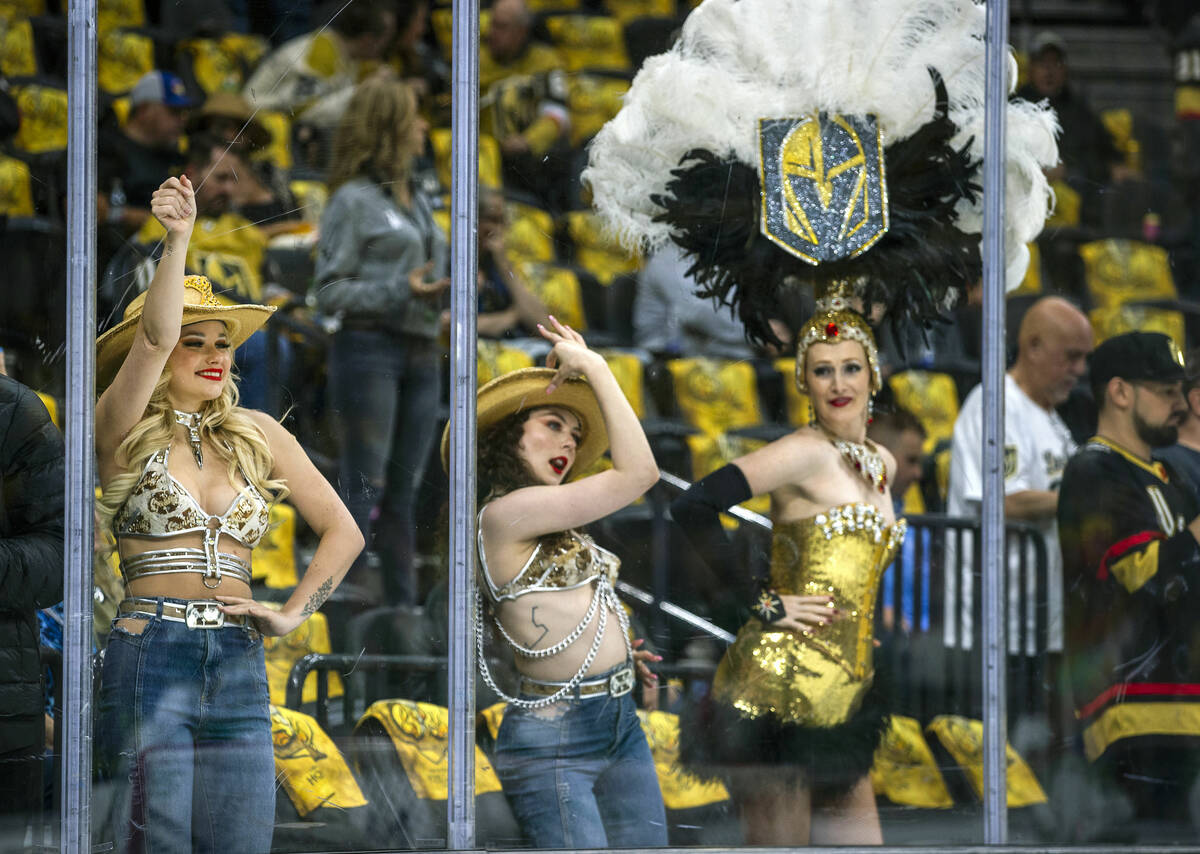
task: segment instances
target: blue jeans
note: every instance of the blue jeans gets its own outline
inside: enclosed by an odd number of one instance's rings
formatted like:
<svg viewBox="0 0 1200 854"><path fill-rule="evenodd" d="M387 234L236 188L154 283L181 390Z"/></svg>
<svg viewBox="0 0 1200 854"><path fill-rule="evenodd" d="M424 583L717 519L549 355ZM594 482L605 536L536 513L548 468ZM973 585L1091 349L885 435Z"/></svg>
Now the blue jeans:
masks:
<svg viewBox="0 0 1200 854"><path fill-rule="evenodd" d="M261 636L252 629L232 626L198 631L158 617L148 620L141 635L115 625L108 640L102 672L96 733L101 784L111 787L111 829L118 851L173 852L268 852L271 846L275 807L274 758L269 717L269 697Z"/></svg>
<svg viewBox="0 0 1200 854"><path fill-rule="evenodd" d="M518 822L535 848L629 848L667 845L665 810L654 763L630 693L616 699L606 695L565 700L542 709L530 710L508 706L497 738L494 766Z"/></svg>
<svg viewBox="0 0 1200 854"><path fill-rule="evenodd" d="M343 329L334 335L330 356L331 401L340 430L341 448L339 491L367 542L382 560L384 592L390 604L414 604L419 596L412 558L415 548L415 503L438 428L440 396L440 350L432 340L371 330ZM352 572L360 582L366 556L360 556Z"/></svg>

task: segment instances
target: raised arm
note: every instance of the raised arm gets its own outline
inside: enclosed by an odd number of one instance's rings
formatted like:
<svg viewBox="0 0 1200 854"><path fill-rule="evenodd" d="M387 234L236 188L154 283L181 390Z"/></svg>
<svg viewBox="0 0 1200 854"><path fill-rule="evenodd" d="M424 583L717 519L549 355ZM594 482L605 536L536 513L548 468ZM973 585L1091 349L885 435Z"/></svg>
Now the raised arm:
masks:
<svg viewBox="0 0 1200 854"><path fill-rule="evenodd" d="M147 293L143 313L135 331L131 347L115 378L101 396L96 407L96 444L102 472L113 463L113 454L131 428L141 419L170 354L179 338L183 311L183 283L187 248L195 220L195 204L192 184L186 176L167 179L152 196L152 212L166 230L165 246Z"/></svg>
<svg viewBox="0 0 1200 854"><path fill-rule="evenodd" d="M602 413L610 443L612 469L567 484L527 487L514 491L491 503L484 517L485 537L490 547L507 543L531 541L544 534L578 527L600 519L627 505L643 494L658 480L658 468L640 423L602 356L588 348L581 335L551 317L552 330L539 325L539 332L555 345L547 357L547 365L558 370L545 391L551 392L569 377L583 375L590 383Z"/></svg>
<svg viewBox="0 0 1200 854"><path fill-rule="evenodd" d="M295 438L281 425L265 413L252 411L251 415L266 437L275 461L272 476L286 481L291 492L289 499L301 516L319 537L318 546L301 580L281 610L277 611L248 598L218 596L228 614L252 614L263 633L269 635L287 635L319 609L343 578L364 545L363 537L349 512L332 487L315 467Z"/></svg>

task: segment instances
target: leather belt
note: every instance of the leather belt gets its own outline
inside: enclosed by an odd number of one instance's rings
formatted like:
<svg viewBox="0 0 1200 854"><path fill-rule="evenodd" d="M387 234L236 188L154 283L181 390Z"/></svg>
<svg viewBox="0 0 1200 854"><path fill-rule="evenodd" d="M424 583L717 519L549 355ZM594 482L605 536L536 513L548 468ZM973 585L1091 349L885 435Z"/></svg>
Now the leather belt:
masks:
<svg viewBox="0 0 1200 854"><path fill-rule="evenodd" d="M184 623L191 629L213 629L227 626L254 627L253 618L248 615L230 615L221 610L221 602L214 600L192 600L185 603L161 602L161 618L168 621ZM158 599L133 597L122 600L118 606L117 618L134 616L152 618L159 616L160 601Z"/></svg>
<svg viewBox="0 0 1200 854"><path fill-rule="evenodd" d="M598 679L580 681L568 696L583 697L606 695L617 697L630 693L635 683L634 668L628 664L612 671L608 676ZM519 688L523 693L540 696L551 696L570 683L564 682L549 682L522 677Z"/></svg>

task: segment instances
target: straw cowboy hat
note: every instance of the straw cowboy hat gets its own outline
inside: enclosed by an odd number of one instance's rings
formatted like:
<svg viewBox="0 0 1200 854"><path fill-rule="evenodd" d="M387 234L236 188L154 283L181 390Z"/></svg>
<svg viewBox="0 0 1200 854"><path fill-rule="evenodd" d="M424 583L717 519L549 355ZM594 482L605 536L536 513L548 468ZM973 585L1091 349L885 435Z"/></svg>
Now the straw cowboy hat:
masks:
<svg viewBox="0 0 1200 854"><path fill-rule="evenodd" d="M208 320L219 320L225 325L230 344L234 349L244 342L268 320L275 307L251 304L223 304L214 296L210 281L205 276L187 276L184 280L184 301L181 326ZM130 348L143 311L146 295L145 291L133 299L125 310L123 320L103 333L97 340L96 375L97 388L102 389L111 383Z"/></svg>
<svg viewBox="0 0 1200 854"><path fill-rule="evenodd" d="M219 91L209 96L200 108L194 111L189 117L185 129L190 136L207 129L212 119L224 118L242 123L240 139L250 150L256 152L266 148L272 143L272 136L265 126L255 117L256 110L241 96L233 92Z"/></svg>
<svg viewBox="0 0 1200 854"><path fill-rule="evenodd" d="M569 410L581 420L582 437L576 449L576 456L568 480L585 471L604 453L609 443L603 417L593 390L587 380L582 378L569 378L550 394L546 394L546 388L557 371L549 368L530 367L517 370L493 379L477 391L477 430L480 435L508 416L522 411L550 407L561 407ZM441 447L442 466L448 470L450 423L443 432Z"/></svg>

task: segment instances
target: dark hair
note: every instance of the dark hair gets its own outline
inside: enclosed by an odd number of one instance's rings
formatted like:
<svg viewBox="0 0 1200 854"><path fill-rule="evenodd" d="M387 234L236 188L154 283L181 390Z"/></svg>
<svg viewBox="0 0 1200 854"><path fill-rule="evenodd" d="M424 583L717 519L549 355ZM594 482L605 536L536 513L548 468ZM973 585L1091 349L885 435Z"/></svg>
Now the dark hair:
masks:
<svg viewBox="0 0 1200 854"><path fill-rule="evenodd" d="M1186 399L1190 392L1200 387L1200 346L1189 351L1186 358L1185 376L1182 387L1183 394Z"/></svg>
<svg viewBox="0 0 1200 854"><path fill-rule="evenodd" d="M478 437L477 500L481 504L525 486L533 485L536 481L517 452L517 446L522 437L525 423L534 410L527 409L508 416L491 427Z"/></svg>
<svg viewBox="0 0 1200 854"><path fill-rule="evenodd" d="M376 0L361 0L340 7L327 25L346 38L355 38L362 35L381 32L385 27L384 13L393 10Z"/></svg>
<svg viewBox="0 0 1200 854"><path fill-rule="evenodd" d="M209 131L190 135L186 164L189 169L194 167L200 169L209 165L213 160L213 151L218 148L225 154L230 154L236 156L245 164L249 162L245 149L240 143L228 143Z"/></svg>
<svg viewBox="0 0 1200 854"><path fill-rule="evenodd" d="M876 416L873 423L868 427L868 433L874 438L881 433L886 433L897 437L905 431L913 431L925 439L926 431L920 420L909 410L899 406L895 407L889 411L883 412Z"/></svg>

